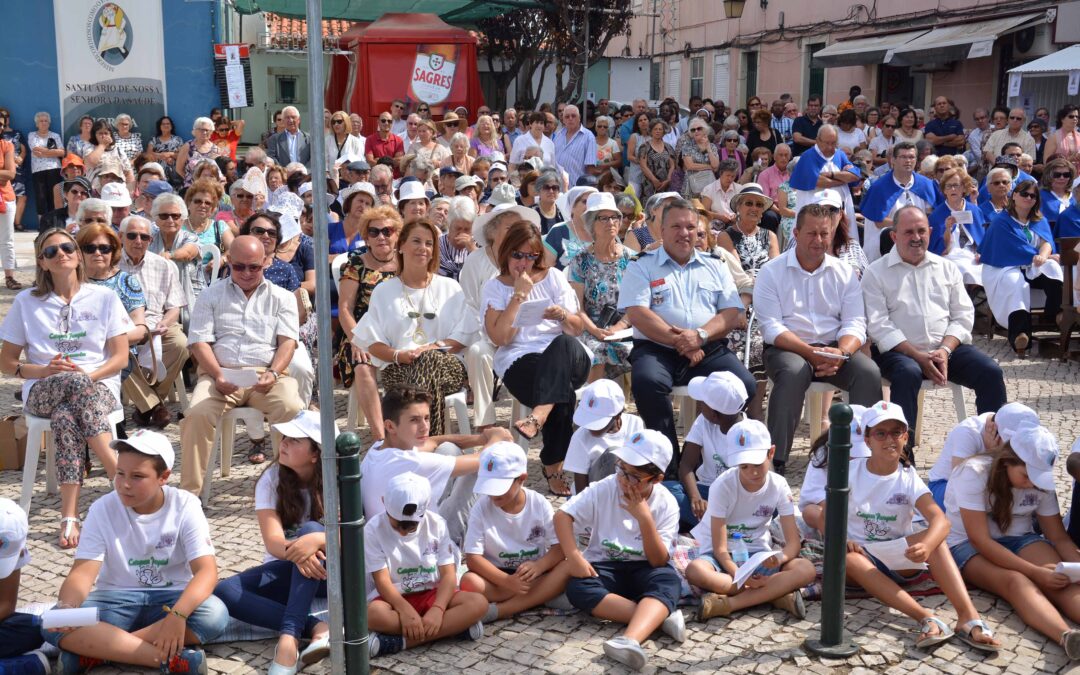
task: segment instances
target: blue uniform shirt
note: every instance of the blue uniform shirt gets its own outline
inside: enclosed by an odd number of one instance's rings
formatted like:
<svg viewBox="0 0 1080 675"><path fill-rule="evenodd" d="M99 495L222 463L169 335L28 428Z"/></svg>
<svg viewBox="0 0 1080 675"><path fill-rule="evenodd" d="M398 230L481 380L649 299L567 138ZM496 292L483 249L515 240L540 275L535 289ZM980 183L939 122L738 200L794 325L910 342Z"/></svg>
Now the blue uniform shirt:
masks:
<svg viewBox="0 0 1080 675"><path fill-rule="evenodd" d="M721 259L695 251L685 266L680 265L668 255L664 247L642 254L625 269L620 285L618 309L622 311L629 307L647 307L672 326L695 329L704 325L722 310L730 308L743 309L743 305L729 270ZM635 327L633 334L636 339L648 339Z"/></svg>

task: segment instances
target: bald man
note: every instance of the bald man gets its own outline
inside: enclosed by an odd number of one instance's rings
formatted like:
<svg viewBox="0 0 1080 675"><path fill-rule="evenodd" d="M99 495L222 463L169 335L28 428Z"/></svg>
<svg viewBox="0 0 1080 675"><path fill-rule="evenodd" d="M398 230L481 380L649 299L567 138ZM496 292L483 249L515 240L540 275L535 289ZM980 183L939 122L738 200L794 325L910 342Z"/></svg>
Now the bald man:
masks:
<svg viewBox="0 0 1080 675"><path fill-rule="evenodd" d="M562 127L555 132L552 139L555 147L556 164L568 173L569 186L576 185L579 177L593 172L597 158L597 149L595 137L591 131L583 126L580 111L576 105L566 105L562 112Z"/></svg>
<svg viewBox="0 0 1080 675"><path fill-rule="evenodd" d="M814 146L802 154L791 175L790 184L796 191L797 204L796 213L809 204L820 202L821 190L832 189L839 193L843 202L843 210L846 214L848 231L854 241L860 241L849 184L860 180L861 173L838 146L838 130L834 125L824 124L818 130Z"/></svg>
<svg viewBox="0 0 1080 675"><path fill-rule="evenodd" d="M263 412L271 425L292 420L304 407L299 395L297 381L287 373L297 345L299 329L297 303L293 294L265 280L264 271L273 260L264 253L263 244L253 236L243 235L235 238L229 248L230 276L204 289L197 299L191 315L189 338L190 350L199 365L199 377L181 427L181 488L200 495L216 431L223 415L235 407L253 407ZM234 374L237 369L254 373L255 384L246 384Z"/></svg>

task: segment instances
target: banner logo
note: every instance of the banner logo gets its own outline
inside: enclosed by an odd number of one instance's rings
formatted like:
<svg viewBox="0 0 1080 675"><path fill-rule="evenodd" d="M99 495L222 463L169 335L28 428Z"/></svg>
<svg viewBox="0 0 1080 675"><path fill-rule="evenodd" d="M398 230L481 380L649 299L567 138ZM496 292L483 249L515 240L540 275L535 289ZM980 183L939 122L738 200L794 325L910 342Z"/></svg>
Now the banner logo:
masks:
<svg viewBox="0 0 1080 675"><path fill-rule="evenodd" d="M92 12L89 23L88 37L90 38L91 50L101 65L111 70L125 61L130 53L133 41L133 31L126 13L117 3L105 2Z"/></svg>

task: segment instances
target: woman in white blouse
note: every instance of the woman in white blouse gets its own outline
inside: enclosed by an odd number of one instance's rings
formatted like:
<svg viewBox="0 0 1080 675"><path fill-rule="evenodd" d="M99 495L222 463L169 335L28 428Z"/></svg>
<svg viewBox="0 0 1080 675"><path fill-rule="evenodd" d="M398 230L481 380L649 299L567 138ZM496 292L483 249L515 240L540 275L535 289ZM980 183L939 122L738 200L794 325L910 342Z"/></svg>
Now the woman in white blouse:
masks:
<svg viewBox="0 0 1080 675"><path fill-rule="evenodd" d="M374 363L381 371L381 382L386 387L409 384L423 388L438 403L432 406L430 435L443 435L445 423L441 401L464 388L467 379L464 363L457 357L471 340L466 331L464 296L457 281L437 275L439 263L438 229L427 220L417 220L403 226L398 239L398 276L375 286L367 311L353 330L353 344L370 354Z"/></svg>
<svg viewBox="0 0 1080 675"><path fill-rule="evenodd" d="M494 360L494 370L517 401L533 409L531 414L514 422L515 429L528 440L543 432L543 446L540 454L544 475L553 494L568 497L571 490L560 472L573 430L572 421L577 389L585 383L591 364L591 355L577 338L584 330L577 297L562 271L547 265L544 259L544 245L534 223L522 220L511 224L496 255L500 274L485 285L482 298L485 331L497 348Z"/></svg>
<svg viewBox="0 0 1080 675"><path fill-rule="evenodd" d="M350 117L345 111L337 111L330 117L330 132L325 135L324 139L326 151L326 157L331 161L342 160L347 163L356 160L363 159L365 155L365 138L355 135Z"/></svg>

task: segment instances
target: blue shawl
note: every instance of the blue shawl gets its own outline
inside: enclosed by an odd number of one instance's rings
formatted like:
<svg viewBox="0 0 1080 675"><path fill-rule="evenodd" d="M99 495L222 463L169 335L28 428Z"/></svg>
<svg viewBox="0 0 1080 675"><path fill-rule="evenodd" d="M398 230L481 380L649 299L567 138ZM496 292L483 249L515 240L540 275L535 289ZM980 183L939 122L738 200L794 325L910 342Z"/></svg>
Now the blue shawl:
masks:
<svg viewBox="0 0 1080 675"><path fill-rule="evenodd" d="M1053 228L1059 217L1062 200L1050 190L1042 189L1040 192L1040 210L1046 217L1052 228ZM1071 192L1068 197L1068 204L1073 206L1074 202Z"/></svg>
<svg viewBox="0 0 1080 675"><path fill-rule="evenodd" d="M1037 249L1026 237L1020 224L1006 211L1002 211L993 218L988 225L979 250L981 262L999 268L1013 267L1030 265L1033 257L1038 253ZM1047 220L1044 218L1028 225L1031 231L1050 243L1053 252L1058 251Z"/></svg>
<svg viewBox="0 0 1080 675"><path fill-rule="evenodd" d="M830 161L842 171L848 171L861 176L859 169L853 165L842 151L837 149L831 159L825 159L815 145L799 156L799 160L792 171L789 183L791 187L797 190L816 190L818 179L822 172L822 168Z"/></svg>
<svg viewBox="0 0 1080 675"><path fill-rule="evenodd" d="M1061 238L1066 237L1080 237L1080 203L1075 203L1059 215L1054 228L1057 237Z"/></svg>
<svg viewBox="0 0 1080 675"><path fill-rule="evenodd" d="M893 176L893 172L889 171L873 182L863 197L860 206L861 212L866 219L878 223L886 219L898 199L903 194L904 189L898 185ZM922 175L913 174L914 181L910 191L925 201L928 205L935 205L944 198L936 183Z"/></svg>
<svg viewBox="0 0 1080 675"><path fill-rule="evenodd" d="M977 202L981 205L989 201L990 197L986 184L986 178L984 178L979 189ZM1010 194L1013 188L1020 182L1026 180L1030 180L1038 183L1034 177L1022 170L1018 170L1018 174L1012 181L1010 188Z"/></svg>
<svg viewBox="0 0 1080 675"><path fill-rule="evenodd" d="M936 205L929 217L931 231L928 251L942 256L945 248L945 221L953 212L944 200ZM964 211L972 213L972 223L964 226L974 242L977 250L979 249L985 236L986 224L986 219L981 209L969 201L964 200ZM952 235L953 244L957 242L957 234L955 230Z"/></svg>

